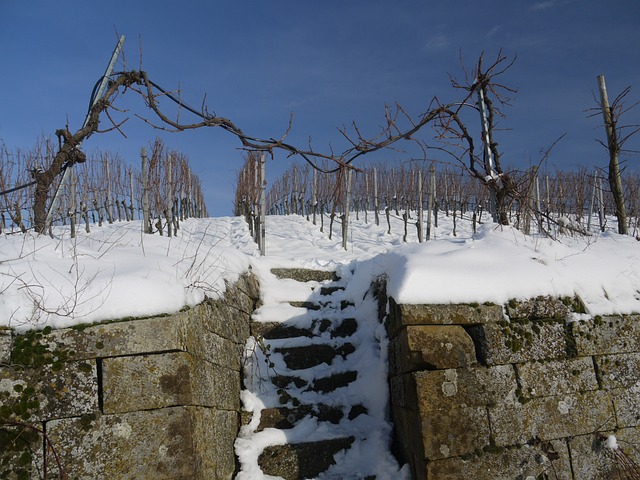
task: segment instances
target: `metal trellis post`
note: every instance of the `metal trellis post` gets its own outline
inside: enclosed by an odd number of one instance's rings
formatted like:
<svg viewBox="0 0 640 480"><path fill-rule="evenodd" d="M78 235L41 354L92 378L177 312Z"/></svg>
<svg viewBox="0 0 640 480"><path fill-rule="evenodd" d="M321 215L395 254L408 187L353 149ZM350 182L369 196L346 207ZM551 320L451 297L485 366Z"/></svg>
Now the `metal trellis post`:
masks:
<svg viewBox="0 0 640 480"><path fill-rule="evenodd" d="M109 77L112 72L123 45L125 40L125 35L122 35L119 39L118 43L113 52L109 63L102 78L102 80L81 128L84 128L88 123L91 109L102 96L107 85ZM60 194L69 176L70 168L66 167L64 170L63 175L54 195L46 217L46 225L47 229L51 226L53 214L57 208L60 198Z"/></svg>

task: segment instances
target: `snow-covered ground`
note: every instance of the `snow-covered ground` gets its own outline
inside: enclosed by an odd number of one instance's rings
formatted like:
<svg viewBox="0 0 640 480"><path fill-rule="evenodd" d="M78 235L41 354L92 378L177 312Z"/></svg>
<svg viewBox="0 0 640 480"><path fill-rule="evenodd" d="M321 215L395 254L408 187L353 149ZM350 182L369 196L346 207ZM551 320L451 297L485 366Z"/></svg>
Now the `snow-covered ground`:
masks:
<svg viewBox="0 0 640 480"><path fill-rule="evenodd" d="M75 239L69 238L68 228L57 228L54 237L26 234L2 235L0 253L0 325L22 329L47 326L59 327L127 316L143 316L176 311L185 305L194 305L207 296L214 297L224 291L224 280L233 280L251 265L259 274L274 266L302 266L314 268L343 268L353 262L354 281L367 282L385 272L389 280L388 292L403 303L507 302L510 298L524 298L539 295L580 295L590 314L640 312L640 243L635 238L608 232L587 237L563 236L556 240L539 236L526 236L513 228L484 224L472 235L470 223L458 219L457 236L452 236L452 218L440 215L440 227L432 229L432 240L421 244L417 243L415 227L410 224L406 243L402 241L403 227L401 220L392 217L392 233L388 234L384 216L379 226L374 225L369 213L369 223L353 218L350 227L348 250L342 250L339 226L335 224L333 239L329 239L327 221L322 234L320 227L297 216L267 217L267 256L261 259L244 221L237 216L183 221L177 237L141 234L140 222L125 222L93 227L90 235L81 230ZM265 295L279 296L266 283Z"/></svg>
<svg viewBox="0 0 640 480"><path fill-rule="evenodd" d="M260 278L264 306L253 315L256 321L293 318L300 313L286 301L307 299L310 290L291 281L276 280L269 270L273 267L304 267L337 270L347 284L346 295L363 297L373 279L385 273L388 279L388 293L401 303L507 302L510 298L526 298L539 295L580 295L589 315L640 312L640 243L635 238L608 232L588 236L562 236L555 240L540 236L526 236L513 228L484 224L473 234L470 223L458 219L454 237L452 218L440 215L440 227L432 229L432 240L418 244L415 228L410 222L407 243L401 241L404 233L401 219L393 218L391 235L382 216L380 227L371 223L374 215L368 214L369 223L352 218L347 251L342 248L338 224L332 239L318 226L299 216L267 217L267 257L261 257L242 218L229 217L183 221L177 236L142 235L140 221L92 227L90 235L82 231L72 240L66 228L55 228L54 238L29 233L2 236L0 252L0 325L22 330L50 325L56 328L109 319L169 313L223 293L226 279L231 282L250 267ZM407 473L390 458L387 447L390 429L386 413L386 397L372 393L377 381L385 383L385 356L374 344L354 361L379 366L370 369L371 377L356 385L350 393L369 402L371 423L361 428L377 429L379 437L350 451L344 463L378 474L378 478L403 478ZM247 433L247 441L237 446L244 457L243 479L263 479L250 462L255 462L264 438ZM245 406L256 413L276 397L244 392ZM359 341L385 343L384 330L365 322ZM311 419L290 433L304 438L318 434ZM374 304L364 302L360 314L374 319Z"/></svg>

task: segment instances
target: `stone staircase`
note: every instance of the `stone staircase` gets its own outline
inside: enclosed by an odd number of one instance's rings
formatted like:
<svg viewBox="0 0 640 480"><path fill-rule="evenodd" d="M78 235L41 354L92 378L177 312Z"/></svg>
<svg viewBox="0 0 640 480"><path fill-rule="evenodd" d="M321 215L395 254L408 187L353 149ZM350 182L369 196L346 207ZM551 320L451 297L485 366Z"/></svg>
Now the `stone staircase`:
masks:
<svg viewBox="0 0 640 480"><path fill-rule="evenodd" d="M284 444L265 446L257 461L260 469L265 476L281 477L286 480L318 478L345 478L341 475L332 476L330 468L337 463L336 454L349 450L356 440L362 440L363 434L350 426L354 420L369 413L358 397L350 394L350 387L357 379L359 374L352 359L359 346L356 334L359 327L354 302L345 298L345 284L332 272L298 269L271 269L278 279L290 279L311 285L312 292L308 300L288 302L302 312L292 321L252 322L252 335L259 341L268 369L268 379L263 377L263 391L276 392L278 405L269 404L261 410L259 423L254 421L252 435L277 430L287 438ZM305 421L312 435L292 435ZM251 414L246 416L245 425L252 420ZM376 479L374 475L357 478Z"/></svg>

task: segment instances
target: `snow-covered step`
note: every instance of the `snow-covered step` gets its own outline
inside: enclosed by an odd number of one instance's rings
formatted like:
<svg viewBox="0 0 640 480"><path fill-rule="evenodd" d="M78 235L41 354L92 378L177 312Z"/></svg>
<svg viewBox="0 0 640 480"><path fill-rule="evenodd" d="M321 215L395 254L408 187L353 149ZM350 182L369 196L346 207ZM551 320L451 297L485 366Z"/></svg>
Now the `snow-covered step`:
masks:
<svg viewBox="0 0 640 480"><path fill-rule="evenodd" d="M342 345L336 346L325 344L312 344L307 346L282 348L275 348L273 351L282 355L286 365L289 370L301 370L310 368L324 363L328 365L332 364L334 359L339 356L346 360L347 356L355 351L354 345L350 343L343 343Z"/></svg>
<svg viewBox="0 0 640 480"><path fill-rule="evenodd" d="M369 378L362 359L371 356L371 348L369 318L376 318L376 306L370 298L362 308L363 296L350 294L345 281L336 280L334 272L302 269L270 268L282 290L274 294L270 290L264 305L254 312L251 333L262 347L261 360L269 365L267 375L261 377L253 392L259 398L265 391L263 406L252 415L243 417L242 442L253 441L260 453L252 460L266 478L280 477L286 480L316 478L325 472L328 478L345 478L342 473L349 472L352 458L359 457L371 438L374 443L377 434L369 430L373 422L378 424L383 415L378 409L371 409L362 385ZM375 476L361 475L353 478L373 480Z"/></svg>
<svg viewBox="0 0 640 480"><path fill-rule="evenodd" d="M323 318L312 320L307 327L297 325L283 322L252 322L251 327L252 336L268 340L274 340L298 338L312 338L328 332L331 339L349 337L355 333L357 329L357 322L355 318L351 317L346 317L333 320Z"/></svg>
<svg viewBox="0 0 640 480"><path fill-rule="evenodd" d="M311 281L319 282L332 281L337 281L338 279L335 271L298 268L272 268L271 273L275 275L279 279L292 279L303 283Z"/></svg>
<svg viewBox="0 0 640 480"><path fill-rule="evenodd" d="M271 446L264 449L258 460L258 464L264 474L281 477L285 480L294 480L314 478L336 463L334 457L340 451L348 449L356 438L351 436L321 441Z"/></svg>
<svg viewBox="0 0 640 480"><path fill-rule="evenodd" d="M321 404L315 405L301 405L297 407L266 408L261 411L260 423L256 429L256 433L267 428L275 428L284 430L293 428L297 422L309 416L314 418L321 422L327 422L333 424L337 424L342 420L347 418L352 409L351 407L344 407Z"/></svg>

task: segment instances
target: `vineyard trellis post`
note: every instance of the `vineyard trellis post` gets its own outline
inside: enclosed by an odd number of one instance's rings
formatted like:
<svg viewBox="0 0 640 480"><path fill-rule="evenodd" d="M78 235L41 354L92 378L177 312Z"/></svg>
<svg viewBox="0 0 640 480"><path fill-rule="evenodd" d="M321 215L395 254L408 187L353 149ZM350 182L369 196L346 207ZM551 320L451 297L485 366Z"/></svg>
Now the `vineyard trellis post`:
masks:
<svg viewBox="0 0 640 480"><path fill-rule="evenodd" d="M260 237L259 243L261 256L266 256L266 164L264 152L260 152L260 223L259 227Z"/></svg>
<svg viewBox="0 0 640 480"><path fill-rule="evenodd" d="M70 218L70 237L75 239L76 235L76 225L77 221L76 210L76 179L74 174L73 176L73 171L70 171L69 180L69 202L68 207L69 211L68 214Z"/></svg>
<svg viewBox="0 0 640 480"><path fill-rule="evenodd" d="M417 221L418 239L419 243L423 243L423 188L422 169L418 167L418 217Z"/></svg>
<svg viewBox="0 0 640 480"><path fill-rule="evenodd" d="M435 190L435 165L431 164L429 171L429 192L427 216L426 234L425 239L426 241L430 240L431 234L431 217L434 204Z"/></svg>
<svg viewBox="0 0 640 480"><path fill-rule="evenodd" d="M168 189L167 199L165 205L165 215L167 226L167 235L170 239L173 235L173 215L172 211L173 203L173 180L172 171L173 161L172 154L168 154L166 162L167 166L166 168L167 172L166 173L167 177Z"/></svg>
<svg viewBox="0 0 640 480"><path fill-rule="evenodd" d="M342 248L347 251L348 228L349 224L350 204L352 177L353 170L350 168L347 169L346 182L345 196L344 201L344 210L342 220Z"/></svg>
<svg viewBox="0 0 640 480"><path fill-rule="evenodd" d="M609 168L608 170L609 182L614 201L619 234L627 234L626 212L624 198L618 155L620 148L614 123L614 119L609 103L604 74L597 77L598 83L605 129L607 137L607 144L609 152Z"/></svg>
<svg viewBox="0 0 640 480"><path fill-rule="evenodd" d="M108 155L105 158L106 178L107 188L105 204L105 208L107 216L108 222L109 224L113 224L112 198L110 167L109 159Z"/></svg>
<svg viewBox="0 0 640 480"><path fill-rule="evenodd" d="M151 226L149 204L149 191L148 187L149 179L149 165L147 155L146 147L143 146L141 150L141 155L142 167L141 171L142 183L142 199L143 221L142 229L144 233L150 234L152 233Z"/></svg>
<svg viewBox="0 0 640 480"><path fill-rule="evenodd" d="M601 233L605 231L605 219L604 204L603 197L602 178L599 177L598 180L599 187L598 191L599 207L599 221Z"/></svg>
<svg viewBox="0 0 640 480"><path fill-rule="evenodd" d="M316 225L316 219L318 203L317 196L317 171L314 167L313 171L312 190L312 208L313 210L312 215L313 221L313 225Z"/></svg>
<svg viewBox="0 0 640 480"><path fill-rule="evenodd" d="M591 231L591 226L593 211L596 199L596 193L597 171L594 171L593 178L593 182L592 193L589 207L589 211L587 223L587 232Z"/></svg>
<svg viewBox="0 0 640 480"><path fill-rule="evenodd" d="M373 169L373 177L374 203L375 223L378 227L380 222L379 219L379 209L378 190L377 169L375 166Z"/></svg>

